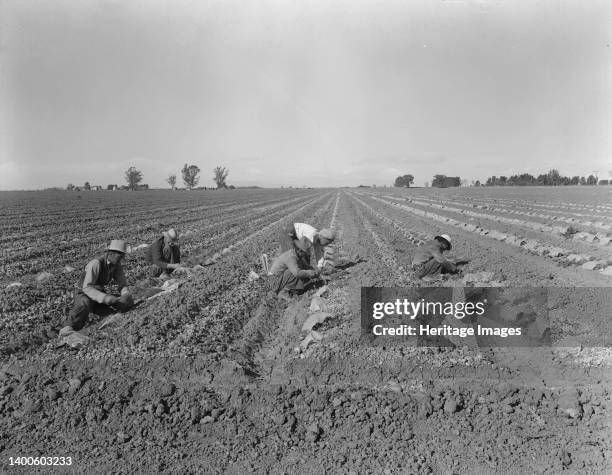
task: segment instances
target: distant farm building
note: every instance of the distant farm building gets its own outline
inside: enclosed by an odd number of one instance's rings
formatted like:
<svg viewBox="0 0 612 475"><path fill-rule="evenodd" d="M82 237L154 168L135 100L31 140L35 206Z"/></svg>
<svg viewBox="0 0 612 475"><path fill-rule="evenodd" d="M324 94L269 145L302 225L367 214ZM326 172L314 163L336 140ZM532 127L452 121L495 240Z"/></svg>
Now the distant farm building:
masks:
<svg viewBox="0 0 612 475"><path fill-rule="evenodd" d="M106 189L110 191L115 191L119 189L119 187L115 184L109 184Z"/></svg>

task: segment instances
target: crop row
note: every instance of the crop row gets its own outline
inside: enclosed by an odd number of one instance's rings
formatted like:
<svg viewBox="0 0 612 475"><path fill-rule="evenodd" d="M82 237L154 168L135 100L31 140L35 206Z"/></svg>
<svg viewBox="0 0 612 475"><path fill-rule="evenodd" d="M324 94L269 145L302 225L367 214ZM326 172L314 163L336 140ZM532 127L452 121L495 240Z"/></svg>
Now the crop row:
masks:
<svg viewBox="0 0 612 475"><path fill-rule="evenodd" d="M591 221L564 216L559 216L551 214L546 214L541 212L529 211L527 207L515 208L511 208L490 204L478 204L474 203L470 204L461 201L438 199L434 199L421 196L416 196L413 198L402 198L413 203L428 204L438 207L445 206L460 206L464 208L475 208L483 210L487 210L496 214L502 213L516 215L528 216L534 218L539 218L546 222L562 222L570 224L574 227L576 225L607 231L612 230L612 224L608 224L600 220L598 221ZM399 198L395 196L389 196L395 199Z"/></svg>
<svg viewBox="0 0 612 475"><path fill-rule="evenodd" d="M386 199L370 195L372 199L389 206L393 206L418 216L449 225L512 245L526 250L531 253L548 258L554 258L559 261L574 265L582 265L584 269L593 270L597 270L606 275L612 274L612 262L606 259L596 259L595 257L584 254L577 254L569 250L547 244L534 239L527 239L511 233L504 233L461 221L417 208L395 201L391 202Z"/></svg>
<svg viewBox="0 0 612 475"><path fill-rule="evenodd" d="M578 232L567 226L553 226L533 221L507 217L496 214L483 213L456 207L405 198L399 198L412 203L425 207L436 208L443 212L452 213L456 213L469 216L475 218L479 218L502 223L528 228L540 232L551 233L566 237L570 237L577 241L583 241L600 246L608 246L612 241L612 237L603 233L598 233L594 234L582 231ZM397 197L391 195L387 195L383 196L396 201Z"/></svg>
<svg viewBox="0 0 612 475"><path fill-rule="evenodd" d="M370 220L358 206L354 208L358 221L370 235L378 251L378 253L383 264L388 268L392 275L391 276L396 285L401 285L407 282L408 275L407 270L395 259L395 253L389 243L389 239L385 239L381 237L370 221ZM373 211L372 215L378 218L381 216L377 213ZM357 200L353 195L352 199Z"/></svg>
<svg viewBox="0 0 612 475"><path fill-rule="evenodd" d="M108 194L92 194L83 199L78 198L71 194L62 194L55 198L48 201L42 196L34 196L26 205L27 211L20 212L6 203L0 207L0 214L3 218L2 231L10 236L12 231L16 237L32 229L45 228L48 223L56 224L54 225L72 223L76 217L84 221L111 218L135 218L167 213L180 213L186 209L197 209L199 205L202 210L216 207L244 203L239 198L219 195L215 197L195 194L190 196L156 193L144 195L140 194L122 195L119 202L118 197ZM203 203L206 198L207 202Z"/></svg>
<svg viewBox="0 0 612 475"><path fill-rule="evenodd" d="M222 217L239 210L278 203L287 202L287 198L279 196L269 200L248 203L240 202L228 202L221 204L209 204L203 205L197 201L195 207L158 207L151 205L150 209L135 213L119 213L114 210L101 213L93 213L89 210L73 210L69 213L63 212L68 218L61 220L43 216L38 219L41 229L27 232L22 230L11 237L10 233L4 233L2 240L5 244L5 252L13 253L18 250L30 247L32 239L39 240L43 238L57 242L77 241L91 236L91 224L101 229L112 228L116 235L122 235L127 231L131 236L134 232L134 223L143 223L136 226L136 231L146 230L160 222L180 222L183 226L188 223L218 217ZM293 197L296 201L304 197ZM26 229L28 224L21 224Z"/></svg>
<svg viewBox="0 0 612 475"><path fill-rule="evenodd" d="M55 272L62 267L62 262L69 262L72 266L84 264L83 260L103 250L106 244L101 235L100 230L96 233L90 231L86 239L81 240L44 242L37 246L33 246L25 251L12 254L6 253L4 258L0 262L4 270L4 276L12 278L44 270ZM298 197L268 206L259 208L256 213L249 209L243 214L227 219L231 214L221 213L213 222L207 217L201 218L190 226L180 229L183 233L183 250L189 251L195 247L210 246L219 233L215 232L217 227L227 230L222 238L228 239L234 234L238 234L268 221L276 216L280 216L292 207L302 205L307 197ZM129 240L141 240L150 241L161 231L163 223L159 222L145 226L132 223L119 227L113 226L113 235L124 237Z"/></svg>
<svg viewBox="0 0 612 475"><path fill-rule="evenodd" d="M454 193L447 196L461 201L480 202L494 202L507 204L511 206L541 208L548 209L552 211L561 210L569 212L580 212L580 216L586 213L594 213L595 216L600 216L607 213L612 213L612 206L600 203L594 204L590 204L552 200L543 202L536 198L532 199L515 199L501 196L497 193L488 194L477 197ZM495 190L499 192L502 190Z"/></svg>

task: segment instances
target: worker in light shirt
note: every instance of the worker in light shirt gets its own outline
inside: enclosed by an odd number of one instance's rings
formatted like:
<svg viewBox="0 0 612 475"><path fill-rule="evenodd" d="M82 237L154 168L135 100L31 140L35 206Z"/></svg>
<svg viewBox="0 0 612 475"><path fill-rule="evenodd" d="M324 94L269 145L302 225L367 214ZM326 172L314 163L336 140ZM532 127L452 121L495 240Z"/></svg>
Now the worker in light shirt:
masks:
<svg viewBox="0 0 612 475"><path fill-rule="evenodd" d="M330 245L335 239L335 234L331 229L327 228L319 230L308 224L304 223L292 223L289 227L283 230L280 239L281 253L291 249L295 246L294 241L304 241L306 245L311 247L311 258L318 268L322 268L327 257L330 257L330 251L326 257L326 247Z"/></svg>
<svg viewBox="0 0 612 475"><path fill-rule="evenodd" d="M92 259L86 266L85 271L82 275L75 294L74 304L64 323L63 332L73 330L77 331L83 328L87 322L89 313L100 307L110 307L117 310L124 311L133 306L134 302L129 290L121 263L125 257L126 249L126 243L121 240L112 240L103 257ZM110 290L114 284L121 296L114 295Z"/></svg>

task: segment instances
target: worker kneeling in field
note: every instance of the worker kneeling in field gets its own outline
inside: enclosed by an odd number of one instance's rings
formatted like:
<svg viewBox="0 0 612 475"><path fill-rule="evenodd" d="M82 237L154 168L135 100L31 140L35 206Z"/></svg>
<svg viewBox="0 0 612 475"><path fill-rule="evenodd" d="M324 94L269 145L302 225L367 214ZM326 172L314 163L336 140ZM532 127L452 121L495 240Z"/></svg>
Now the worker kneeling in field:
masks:
<svg viewBox="0 0 612 475"><path fill-rule="evenodd" d="M149 247L147 257L150 264L150 276L159 278L166 280L173 271L182 267L180 263L180 257L179 237L178 232L174 229L170 229L166 232L163 232L162 236L155 239Z"/></svg>
<svg viewBox="0 0 612 475"><path fill-rule="evenodd" d="M280 239L281 253L291 249L295 241L304 240L308 241L310 245L309 253L316 264L318 268L322 268L325 260L325 248L331 244L335 238L334 232L330 229L326 228L319 230L308 224L304 223L293 223L287 228L283 230Z"/></svg>
<svg viewBox="0 0 612 475"><path fill-rule="evenodd" d="M311 244L304 239L294 241L292 248L284 252L275 259L270 268L267 279L268 288L277 294L284 290L283 297L289 291L302 291L306 289L311 280L319 277L319 271L311 269L309 263L310 250Z"/></svg>
<svg viewBox="0 0 612 475"><path fill-rule="evenodd" d="M436 237L432 241L421 246L417 250L412 262L412 267L419 279L429 275L433 275L437 273L456 273L458 270L457 265L443 256L443 252L452 249L451 240L448 235L444 234Z"/></svg>
<svg viewBox="0 0 612 475"><path fill-rule="evenodd" d="M86 266L76 290L74 305L64 323L63 331L82 329L86 323L90 312L99 309L112 309L124 311L133 306L134 302L128 288L122 264L126 251L126 243L122 240L112 240L103 257L92 259ZM112 286L116 286L121 297L114 295L108 291Z"/></svg>

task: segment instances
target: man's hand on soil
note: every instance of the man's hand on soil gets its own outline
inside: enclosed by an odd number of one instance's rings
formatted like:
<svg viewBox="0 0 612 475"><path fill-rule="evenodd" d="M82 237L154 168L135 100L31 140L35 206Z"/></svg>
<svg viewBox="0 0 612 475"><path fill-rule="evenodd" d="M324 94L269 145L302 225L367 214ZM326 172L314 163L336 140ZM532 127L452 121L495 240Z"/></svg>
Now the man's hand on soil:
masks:
<svg viewBox="0 0 612 475"><path fill-rule="evenodd" d="M134 305L134 300L131 294L126 294L121 296L122 297L118 299L118 305L121 310L126 310L130 308Z"/></svg>
<svg viewBox="0 0 612 475"><path fill-rule="evenodd" d="M119 300L119 298L113 295L110 294L106 294L103 300L104 305L110 305L108 306L115 305Z"/></svg>

